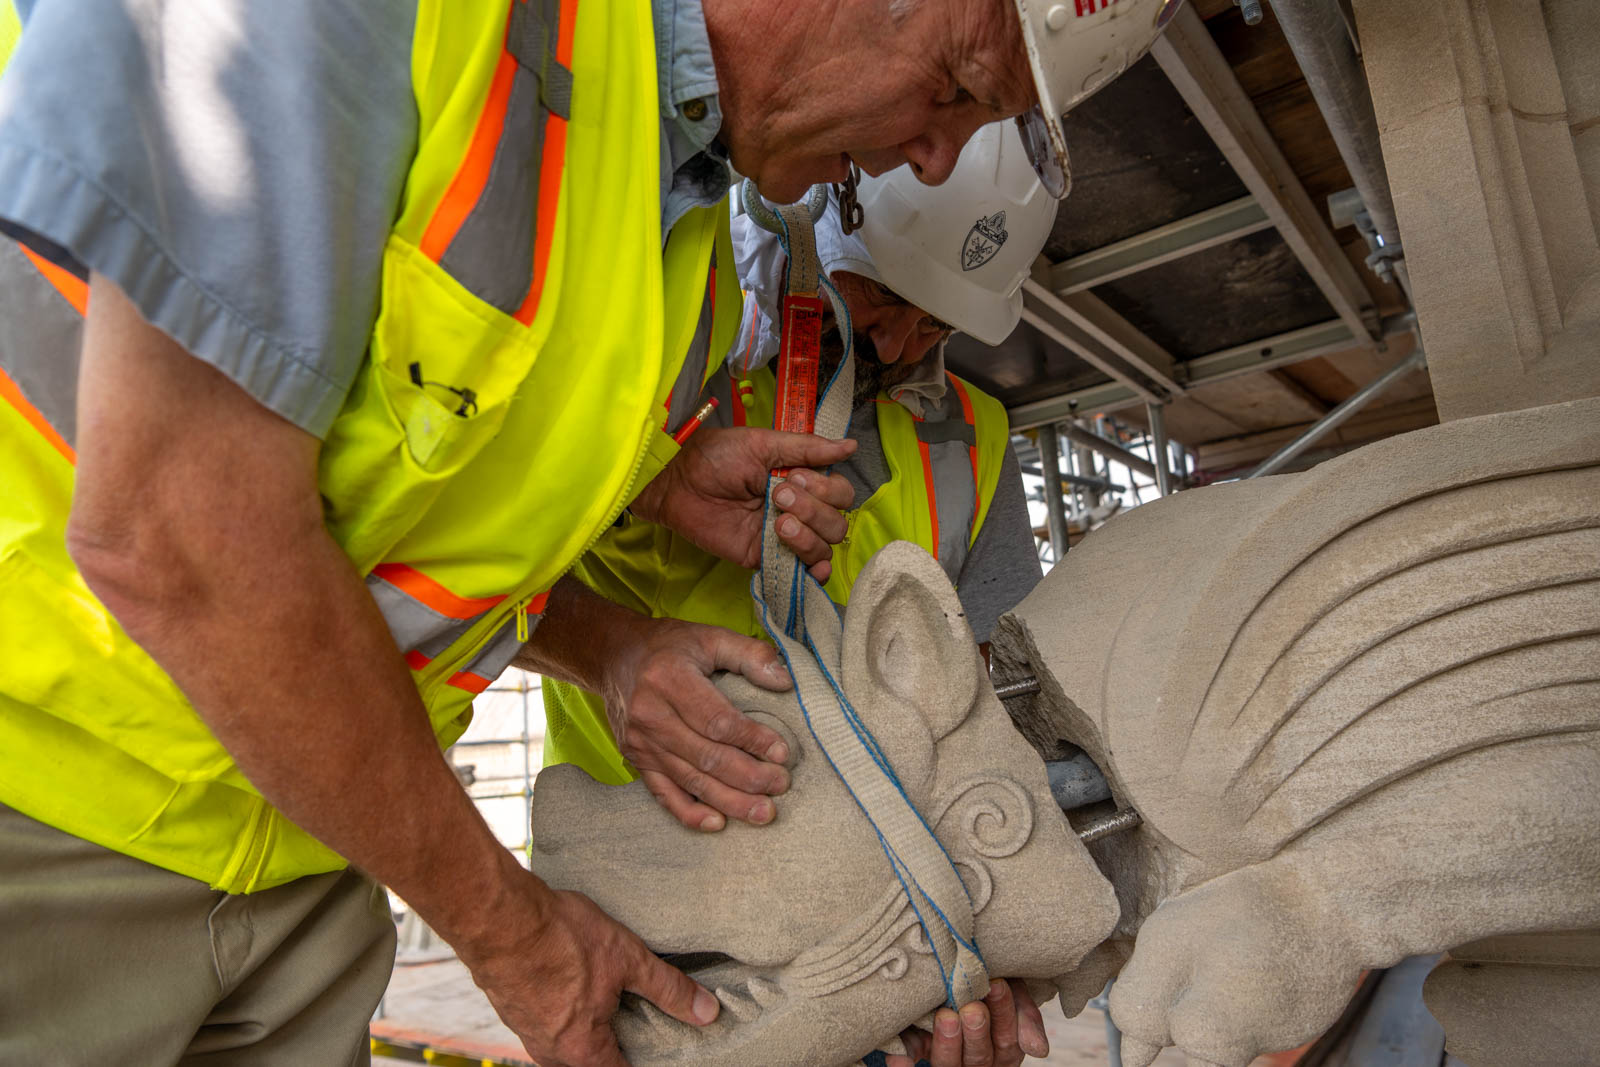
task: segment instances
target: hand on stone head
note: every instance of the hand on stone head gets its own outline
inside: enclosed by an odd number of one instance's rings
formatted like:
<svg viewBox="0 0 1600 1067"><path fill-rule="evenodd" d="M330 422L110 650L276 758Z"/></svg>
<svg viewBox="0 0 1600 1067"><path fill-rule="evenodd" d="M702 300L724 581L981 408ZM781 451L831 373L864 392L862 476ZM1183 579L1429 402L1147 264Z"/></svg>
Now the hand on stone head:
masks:
<svg viewBox="0 0 1600 1067"><path fill-rule="evenodd" d="M935 1013L932 1033L919 1029L906 1030L902 1036L908 1055L887 1056L887 1067L914 1067L915 1062L926 1059L932 1067L1019 1067L1025 1055L1043 1058L1050 1053L1041 1013L1023 982L991 980L989 993L983 1000L964 1005L959 1013L943 1007Z"/></svg>
<svg viewBox="0 0 1600 1067"><path fill-rule="evenodd" d="M826 582L831 572L831 546L843 540L849 527L843 511L853 503L853 490L845 478L818 470L843 460L855 451L856 442L754 427L721 428L706 426L690 437L661 473L643 489L630 507L634 515L674 530L697 547L748 569L759 565L770 471L789 467L792 471L772 494L772 502L780 512L776 529L779 539L805 563L819 582Z"/></svg>
<svg viewBox="0 0 1600 1067"><path fill-rule="evenodd" d="M701 1027L717 1019L721 1005L713 994L651 952L639 938L579 893L553 892L536 877L522 869L514 857L503 852L502 878L483 889L484 899L478 926L451 941L496 1011L538 1063L551 1067L626 1067L611 1022L624 991L638 994L677 1020Z"/></svg>
<svg viewBox="0 0 1600 1067"><path fill-rule="evenodd" d="M874 176L906 163L929 185L944 182L966 142L980 126L1024 112L1037 101L1013 0L824 0L798 5L777 0L706 0L704 7L724 118L719 136L738 172L754 178L763 195L775 202L794 202L814 183L843 181L852 161Z"/></svg>
<svg viewBox="0 0 1600 1067"><path fill-rule="evenodd" d="M772 797L786 792L791 778L784 765L791 756L787 742L775 731L738 711L712 684L709 676L718 669L736 672L765 689L782 691L793 683L772 645L719 627L677 621L641 619L633 639L618 642L618 653L611 657L604 693L608 718L619 747L658 802L689 829L720 831L729 817L757 825L771 822L777 811Z"/></svg>

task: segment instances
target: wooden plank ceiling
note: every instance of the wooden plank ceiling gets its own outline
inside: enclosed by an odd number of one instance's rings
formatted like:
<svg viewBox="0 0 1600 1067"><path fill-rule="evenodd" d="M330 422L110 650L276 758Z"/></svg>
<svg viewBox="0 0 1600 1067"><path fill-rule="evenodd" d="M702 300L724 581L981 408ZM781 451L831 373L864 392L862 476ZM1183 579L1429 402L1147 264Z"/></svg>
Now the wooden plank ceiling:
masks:
<svg viewBox="0 0 1600 1067"><path fill-rule="evenodd" d="M1247 195L1243 184L1155 62L1149 56L1066 118L1075 181L1044 254L1053 264ZM1330 305L1277 232L1269 228L1094 287L1095 295L1180 362L1335 318ZM1213 475L1253 465L1409 352L1413 341L1407 336L1193 388L1166 407L1167 432L1196 452L1204 469ZM1231 0L1191 0L1220 51L1317 209L1328 224L1327 197L1353 184L1268 4L1261 24L1248 27ZM963 337L951 340L950 365L1000 397L1009 407L1105 382L1107 376L1025 324L1003 346L991 349ZM1436 421L1426 371L1417 371L1390 389L1309 459ZM1352 226L1333 231L1383 317L1406 310L1403 294L1365 268L1366 244ZM1142 426L1143 408L1135 406L1116 411L1117 419Z"/></svg>

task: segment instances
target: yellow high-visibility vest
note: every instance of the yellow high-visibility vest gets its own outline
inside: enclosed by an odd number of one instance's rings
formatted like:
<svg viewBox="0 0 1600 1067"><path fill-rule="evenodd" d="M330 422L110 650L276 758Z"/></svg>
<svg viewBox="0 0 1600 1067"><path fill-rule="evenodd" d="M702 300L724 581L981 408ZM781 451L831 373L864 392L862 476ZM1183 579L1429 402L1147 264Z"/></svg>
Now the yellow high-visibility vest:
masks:
<svg viewBox="0 0 1600 1067"><path fill-rule="evenodd" d="M411 56L419 141L384 255L381 299L366 361L322 448L319 479L329 530L360 570L410 666L442 746L465 730L473 698L506 666L519 646L518 625L677 449L666 432L688 417L676 396L693 397L737 330L740 306L724 207L691 210L662 244L659 183L660 135L654 29L648 5L586 0L459 5L421 0ZM233 892L249 892L343 866L343 860L275 810L250 785L168 675L131 640L89 590L64 549L73 478L74 329L81 331L82 282L12 242L0 242L0 285L13 286L29 312L0 324L0 441L8 483L0 506L0 802L82 838ZM374 738L372 773L383 773L381 738Z"/></svg>
<svg viewBox="0 0 1600 1067"><path fill-rule="evenodd" d="M824 589L842 607L867 560L892 540L910 540L935 556L958 587L961 567L988 513L1009 442L1008 419L1000 402L952 374L945 398L919 418L883 393L876 400L877 425L891 477L848 515L847 539L833 548L833 573ZM703 552L676 534L648 523L634 522L606 534L573 572L603 596L642 614L722 626L752 636L766 638L749 590L752 572ZM547 679L542 685L546 711L545 764L574 763L599 781L621 785L637 776L619 752L600 696L569 684ZM770 427L773 423L774 375L765 367L748 376L749 389L741 389L720 373L714 380L723 409L732 412L734 423Z"/></svg>

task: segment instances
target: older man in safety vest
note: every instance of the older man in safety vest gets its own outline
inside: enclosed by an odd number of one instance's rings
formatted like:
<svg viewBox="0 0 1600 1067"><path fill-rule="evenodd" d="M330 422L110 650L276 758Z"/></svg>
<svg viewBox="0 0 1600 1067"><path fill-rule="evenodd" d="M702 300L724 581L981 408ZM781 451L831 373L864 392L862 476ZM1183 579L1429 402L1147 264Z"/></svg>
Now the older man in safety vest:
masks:
<svg viewBox="0 0 1600 1067"><path fill-rule="evenodd" d="M1020 319L1021 285L1049 235L1058 204L1041 187L1012 124L992 124L969 141L947 183L925 187L904 169L862 180L857 193L865 224L845 235L835 195L815 228L820 262L846 307L854 337L856 402L848 434L860 447L836 468L855 489L847 539L834 549L826 591L837 604L847 603L856 577L872 554L892 540L916 541L939 561L956 588L974 635L985 649L996 620L1032 590L1042 575L1006 416L999 402L944 368L944 341L957 328L992 345L1004 340ZM630 706L549 676L542 687L547 711L544 763L574 762L598 780L621 785L641 774L654 795L685 825L712 832L724 826L726 811L762 823L773 817L773 800L706 775L688 791L668 772L679 761L697 765L715 707L703 706L682 719L665 704L674 679L662 679L661 700L638 695ZM751 571L697 548L684 536L648 523L633 521L606 534L574 571L589 586L632 612L765 636L750 593ZM777 236L742 214L732 224L736 262L747 295L743 328L723 371L713 374L693 403L718 402L701 434L726 433L737 427L774 425L774 360L786 261ZM1003 1030L995 1062L1007 1063L1007 1053L1045 1055L1049 1048L1032 1003L1014 1013L1010 990L997 983L989 1006L998 1026L1018 1017L1020 1046ZM823 336L824 374L837 365L843 351L840 326L831 315ZM960 1040L934 1032L935 1061L960 1055ZM754 784L763 770L752 756L739 751L730 757ZM724 779L739 779L737 766L724 771Z"/></svg>
<svg viewBox="0 0 1600 1067"><path fill-rule="evenodd" d="M822 467L846 456L850 446L752 431L677 449L661 413L679 378L700 373L738 322L723 199L729 162L782 200L859 162L874 174L908 162L925 181L942 181L972 131L993 118L1028 113L1037 164L1064 191L1059 121L1070 94L1146 48L1168 0L1133 0L1067 28L1005 0L841 4L827 12L764 0L409 2L185 0L0 0L0 19L23 30L0 84L0 229L19 240L0 246L0 648L0 945L0 1059L22 1062L358 1062L394 938L378 882L391 886L456 948L503 1017L542 1064L621 1064L608 1021L624 989L696 1024L715 1018L716 1000L580 897L552 892L500 847L439 754L467 723L472 698L527 643L581 662L593 597L561 577L627 505L739 560L754 552L749 490L768 466ZM843 479L811 475L793 484L796 553L824 574L849 495ZM771 651L707 628L660 652L787 686Z"/></svg>

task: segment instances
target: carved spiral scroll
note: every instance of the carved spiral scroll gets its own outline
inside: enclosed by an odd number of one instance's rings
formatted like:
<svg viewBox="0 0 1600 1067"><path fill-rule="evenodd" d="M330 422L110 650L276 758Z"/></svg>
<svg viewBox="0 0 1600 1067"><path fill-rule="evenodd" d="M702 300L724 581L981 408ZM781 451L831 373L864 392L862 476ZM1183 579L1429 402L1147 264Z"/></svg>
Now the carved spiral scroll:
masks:
<svg viewBox="0 0 1600 1067"><path fill-rule="evenodd" d="M934 825L943 828L948 817L956 819L959 836L954 843L990 859L1004 858L1018 852L1029 840L1033 826L1033 802L1029 793L1015 781L999 776L985 776L968 780L952 791L951 798L939 808Z"/></svg>

